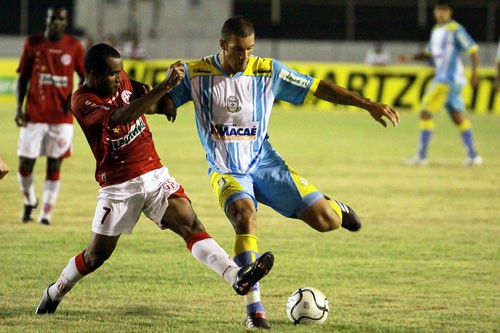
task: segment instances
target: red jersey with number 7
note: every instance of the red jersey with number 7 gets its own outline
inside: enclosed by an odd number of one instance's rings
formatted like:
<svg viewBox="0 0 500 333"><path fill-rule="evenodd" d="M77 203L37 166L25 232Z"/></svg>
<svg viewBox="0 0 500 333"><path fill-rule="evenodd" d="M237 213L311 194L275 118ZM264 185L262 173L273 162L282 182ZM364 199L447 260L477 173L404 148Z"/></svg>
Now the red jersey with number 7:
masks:
<svg viewBox="0 0 500 333"><path fill-rule="evenodd" d="M103 187L124 182L161 167L160 159L156 151L150 130L144 115L127 124L110 127L109 122L112 113L117 109L127 105L133 98L133 87L126 73L122 70L119 91L114 95L103 97L97 95L85 85L81 86L74 94L72 98L72 110L86 137L96 160L96 170L95 177L98 183Z"/></svg>
<svg viewBox="0 0 500 333"><path fill-rule="evenodd" d="M26 120L30 122L57 124L67 123L71 124L73 120L70 109L71 95L73 90L74 72L76 71L80 77L84 77L85 73L84 66L84 48L78 39L66 34L58 41L53 42L44 37L44 33L38 33L27 38L24 44L19 66L17 72L22 76L27 76L29 80L29 87L27 91Z"/></svg>

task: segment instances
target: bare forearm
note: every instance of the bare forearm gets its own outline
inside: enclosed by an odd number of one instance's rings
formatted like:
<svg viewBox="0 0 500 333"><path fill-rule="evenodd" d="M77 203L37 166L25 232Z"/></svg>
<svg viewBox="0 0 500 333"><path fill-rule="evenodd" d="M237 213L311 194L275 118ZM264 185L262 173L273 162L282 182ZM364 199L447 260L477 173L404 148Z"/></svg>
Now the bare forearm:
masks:
<svg viewBox="0 0 500 333"><path fill-rule="evenodd" d="M167 71L165 80L152 89L151 87L143 86L144 90L144 95L130 103L128 106L115 110L111 116L109 124L111 126L128 123L135 120L148 111L171 89L179 83L185 77L185 71L182 62L178 61L169 66L169 70Z"/></svg>
<svg viewBox="0 0 500 333"><path fill-rule="evenodd" d="M16 89L17 105L18 109L21 109L26 95L27 89L27 85L29 80L25 78L20 76L18 80Z"/></svg>
<svg viewBox="0 0 500 333"><path fill-rule="evenodd" d="M149 92L149 93L139 98L134 100L128 105L114 111L110 119L110 126L113 126L121 124L126 124L130 122L135 120L152 108L154 104L158 102L167 92L171 87L167 85L166 81L163 81Z"/></svg>
<svg viewBox="0 0 500 333"><path fill-rule="evenodd" d="M396 58L396 62L400 64L402 64L411 61L418 61L427 60L431 57L427 54L422 52L421 53L413 54L409 54L401 55Z"/></svg>
<svg viewBox="0 0 500 333"><path fill-rule="evenodd" d="M356 107L366 108L369 100L354 93L329 81L321 80L315 93L314 96L323 100L338 104L347 105L358 106Z"/></svg>
<svg viewBox="0 0 500 333"><path fill-rule="evenodd" d="M475 52L471 54L471 69L473 74L475 75L477 72L477 71L479 64L479 52Z"/></svg>
<svg viewBox="0 0 500 333"><path fill-rule="evenodd" d="M385 127L388 125L382 117L386 117L395 127L399 122L399 115L397 111L391 107L381 103L372 101L356 94L329 81L321 80L314 94L317 97L326 101L339 104L355 106L364 109L369 112L374 119Z"/></svg>

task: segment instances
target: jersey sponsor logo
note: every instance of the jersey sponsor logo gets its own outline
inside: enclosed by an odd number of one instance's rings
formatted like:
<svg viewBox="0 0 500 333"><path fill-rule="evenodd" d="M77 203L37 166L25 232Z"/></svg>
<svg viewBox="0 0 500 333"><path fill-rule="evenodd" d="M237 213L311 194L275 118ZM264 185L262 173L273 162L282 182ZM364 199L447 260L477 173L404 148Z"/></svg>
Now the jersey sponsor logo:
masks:
<svg viewBox="0 0 500 333"><path fill-rule="evenodd" d="M236 124L211 124L211 133L212 139L216 140L231 141L237 141L248 140L252 141L256 140L257 134L257 122L253 122L248 126L239 126Z"/></svg>
<svg viewBox="0 0 500 333"><path fill-rule="evenodd" d="M309 81L308 79L300 77L284 69L281 69L279 76L279 77L285 81L289 82L300 87L302 87L307 88Z"/></svg>
<svg viewBox="0 0 500 333"><path fill-rule="evenodd" d="M226 106L225 108L227 112L234 113L239 112L241 109L240 103L236 96L229 96L226 101Z"/></svg>
<svg viewBox="0 0 500 333"><path fill-rule="evenodd" d="M199 69L194 69L193 72L196 73L202 73L209 74L213 72L211 70Z"/></svg>
<svg viewBox="0 0 500 333"><path fill-rule="evenodd" d="M71 63L72 58L71 55L67 54L63 54L61 57L61 63L66 66L70 65Z"/></svg>
<svg viewBox="0 0 500 333"><path fill-rule="evenodd" d="M135 140L146 128L146 126L142 118L140 118L136 120L135 125L132 126L127 134L122 137L117 139L111 140L111 143L113 150L118 150L129 144Z"/></svg>
<svg viewBox="0 0 500 333"><path fill-rule="evenodd" d="M86 100L85 103L85 105L92 109L99 108L106 110L110 110L111 108L107 106L103 105L97 104L89 100Z"/></svg>
<svg viewBox="0 0 500 333"><path fill-rule="evenodd" d="M62 76L54 75L47 73L40 73L39 76L39 84L42 85L52 85L56 87L62 87L64 88L68 86L68 77L66 76Z"/></svg>
<svg viewBox="0 0 500 333"><path fill-rule="evenodd" d="M129 104L130 104L130 99L132 95L132 92L128 90L123 90L121 93L121 97L124 103Z"/></svg>

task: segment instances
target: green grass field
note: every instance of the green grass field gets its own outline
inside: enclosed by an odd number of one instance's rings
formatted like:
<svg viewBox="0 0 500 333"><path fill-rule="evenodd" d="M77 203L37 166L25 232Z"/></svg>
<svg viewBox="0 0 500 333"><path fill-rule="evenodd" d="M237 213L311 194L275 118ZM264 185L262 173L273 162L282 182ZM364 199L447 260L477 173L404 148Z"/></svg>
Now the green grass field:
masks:
<svg viewBox="0 0 500 333"><path fill-rule="evenodd" d="M464 150L456 130L443 112L436 117L436 131L430 152L431 164L424 169L403 166L402 160L414 153L418 133L416 113L403 112L400 127L384 129L363 112L314 112L310 109L275 109L270 129L271 141L292 167L327 194L354 207L364 222L362 230L355 234L342 230L321 234L294 220L287 219L261 205L259 213L259 245L261 251L273 251L276 258L274 269L261 284L263 301L268 313L268 320L276 332L500 332L500 116L470 116L476 132L477 145L485 161L483 167L463 168ZM80 282L61 303L56 314L51 316L36 316L34 312L45 286L56 280L69 259L87 245L98 187L94 179L94 161L80 128L76 125L73 156L63 163L61 194L53 214L53 225L48 227L33 223L24 225L19 221L23 204L16 180L18 130L13 121L15 107L2 105L0 109L0 153L13 170L0 183L0 332L244 332L244 301L219 277L192 258L181 238L169 231L161 231L143 216L132 234L123 236L114 255L103 267ZM159 155L175 177L186 189L200 218L214 238L231 253L234 234L213 196L206 173L206 162L197 138L192 111L186 107L173 125L160 116L149 116ZM323 291L329 299L330 315L324 326L293 326L286 317L285 304L292 291L301 286L313 286ZM36 165L36 187L39 196L43 185L45 161L41 158Z"/></svg>

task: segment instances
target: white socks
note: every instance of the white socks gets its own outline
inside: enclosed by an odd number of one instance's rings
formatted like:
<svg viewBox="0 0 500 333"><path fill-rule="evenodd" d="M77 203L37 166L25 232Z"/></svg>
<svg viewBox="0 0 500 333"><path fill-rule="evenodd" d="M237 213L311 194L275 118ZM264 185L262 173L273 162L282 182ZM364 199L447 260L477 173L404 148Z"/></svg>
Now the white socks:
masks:
<svg viewBox="0 0 500 333"><path fill-rule="evenodd" d="M50 216L51 211L55 204L59 193L60 185L60 180L45 180L43 192L43 199L39 217L37 221L41 221L44 217L50 221L51 215Z"/></svg>
<svg viewBox="0 0 500 333"><path fill-rule="evenodd" d="M35 175L31 174L27 176L22 176L18 171L17 175L18 181L20 187L20 191L22 192L24 200L24 204L26 205L30 205L34 206L35 205L37 201L35 193L34 182L34 176Z"/></svg>
<svg viewBox="0 0 500 333"><path fill-rule="evenodd" d="M236 280L237 274L240 268L230 257L227 253L216 241L211 238L208 238L195 242L191 249L192 255L199 261L207 266L219 275L225 279L228 283L233 284Z"/></svg>
<svg viewBox="0 0 500 333"><path fill-rule="evenodd" d="M68 264L63 270L59 278L56 283L51 286L48 291L49 295L52 300L59 300L70 290L76 285L78 281L82 279L86 275L82 275L78 270L75 261L76 256L69 260Z"/></svg>

